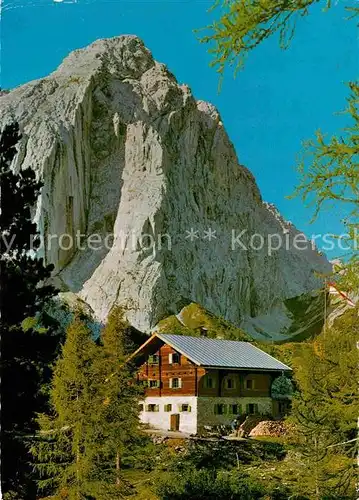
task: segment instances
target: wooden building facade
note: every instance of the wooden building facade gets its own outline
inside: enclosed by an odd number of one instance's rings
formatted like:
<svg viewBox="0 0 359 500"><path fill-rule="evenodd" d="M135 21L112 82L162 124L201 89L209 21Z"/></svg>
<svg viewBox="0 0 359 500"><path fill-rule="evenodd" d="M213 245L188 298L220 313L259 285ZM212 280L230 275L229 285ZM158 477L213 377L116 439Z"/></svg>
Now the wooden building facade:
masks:
<svg viewBox="0 0 359 500"><path fill-rule="evenodd" d="M236 415L246 414L265 414L277 416L280 406L272 399L271 392L272 383L285 372L289 372L290 368L247 342L226 341L213 339L166 334L155 334L130 357L138 366L138 381L145 386L145 398L141 406L141 420L157 428L195 434L205 426L228 425Z"/></svg>

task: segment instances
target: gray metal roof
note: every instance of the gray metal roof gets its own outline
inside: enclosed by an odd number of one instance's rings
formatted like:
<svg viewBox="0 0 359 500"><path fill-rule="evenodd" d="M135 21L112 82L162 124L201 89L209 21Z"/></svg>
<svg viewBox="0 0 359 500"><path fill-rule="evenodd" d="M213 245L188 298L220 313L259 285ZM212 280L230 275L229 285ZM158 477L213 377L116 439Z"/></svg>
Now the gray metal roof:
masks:
<svg viewBox="0 0 359 500"><path fill-rule="evenodd" d="M248 342L217 339L212 339L204 337L196 337L172 334L163 334L155 333L156 336L182 354L198 365L209 367L245 369L272 370L291 370L291 368Z"/></svg>

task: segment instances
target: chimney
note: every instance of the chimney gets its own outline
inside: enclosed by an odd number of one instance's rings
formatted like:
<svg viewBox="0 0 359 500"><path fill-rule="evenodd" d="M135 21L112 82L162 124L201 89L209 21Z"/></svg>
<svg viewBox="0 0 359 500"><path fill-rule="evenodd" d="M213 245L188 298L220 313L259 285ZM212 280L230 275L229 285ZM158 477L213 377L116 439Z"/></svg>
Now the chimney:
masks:
<svg viewBox="0 0 359 500"><path fill-rule="evenodd" d="M200 329L200 335L203 337L207 337L208 332L208 328L201 326Z"/></svg>

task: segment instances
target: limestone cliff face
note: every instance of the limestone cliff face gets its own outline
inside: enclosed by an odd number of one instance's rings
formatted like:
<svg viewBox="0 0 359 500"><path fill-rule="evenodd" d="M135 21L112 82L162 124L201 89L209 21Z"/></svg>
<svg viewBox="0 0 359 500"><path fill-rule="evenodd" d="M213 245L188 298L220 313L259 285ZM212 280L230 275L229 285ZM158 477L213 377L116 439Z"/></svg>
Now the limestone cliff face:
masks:
<svg viewBox="0 0 359 500"><path fill-rule="evenodd" d="M55 264L57 277L64 289L75 292L90 305L99 319L104 320L114 303L127 303L129 320L138 330L149 331L162 317L179 312L184 305L195 302L213 313L224 317L256 337L284 338L293 334L293 314L286 304L289 299L310 294L322 286L314 271L329 271L329 263L313 249L296 250L290 245L268 254L268 236L277 233L291 241L299 232L282 219L273 207L264 203L251 173L239 163L216 109L210 104L195 99L186 85L180 85L164 65L157 62L136 36L122 36L111 39L97 41L88 47L71 53L56 71L45 78L25 84L0 98L0 126L17 119L24 136L13 168L33 167L45 183L34 216L45 239L43 251L47 261ZM90 235L103 238L113 232L113 238L90 249L84 239ZM264 248L256 251L247 244L255 232L264 238ZM255 237L252 246L260 246L260 237ZM243 231L242 245L235 238Z"/></svg>

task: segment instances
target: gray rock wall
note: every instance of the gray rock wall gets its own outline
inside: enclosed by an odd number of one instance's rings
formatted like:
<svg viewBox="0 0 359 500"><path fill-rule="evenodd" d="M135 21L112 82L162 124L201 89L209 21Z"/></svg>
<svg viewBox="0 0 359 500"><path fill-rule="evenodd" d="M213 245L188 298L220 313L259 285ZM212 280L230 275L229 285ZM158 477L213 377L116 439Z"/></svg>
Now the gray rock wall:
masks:
<svg viewBox="0 0 359 500"><path fill-rule="evenodd" d="M57 277L65 289L75 292L90 305L99 319L103 321L114 304L127 303L129 320L138 330L149 331L163 317L180 311L184 305L194 302L240 326L255 337L281 339L292 334L292 315L285 305L287 299L318 291L322 284L313 271L325 272L330 269L329 262L314 250L281 249L268 254L268 238L275 233L293 240L299 233L293 225L284 221L272 206L263 202L252 174L240 164L217 111L212 105L195 99L186 85L180 85L164 65L156 62L140 40L132 35L97 41L88 47L71 53L56 71L45 78L24 85L0 97L0 127L15 119L20 123L23 135L20 151L14 164L15 169L31 166L45 183L34 214L45 241L43 252L47 261L55 264ZM246 245L252 233L260 233L266 244L262 250L244 250L232 239L243 230L248 231L241 240ZM91 234L103 238L110 233L108 248L91 249L84 241ZM205 237L209 229L216 232L209 242ZM150 241L155 242L154 248L145 248ZM194 232L193 241L188 237L192 227Z"/></svg>

